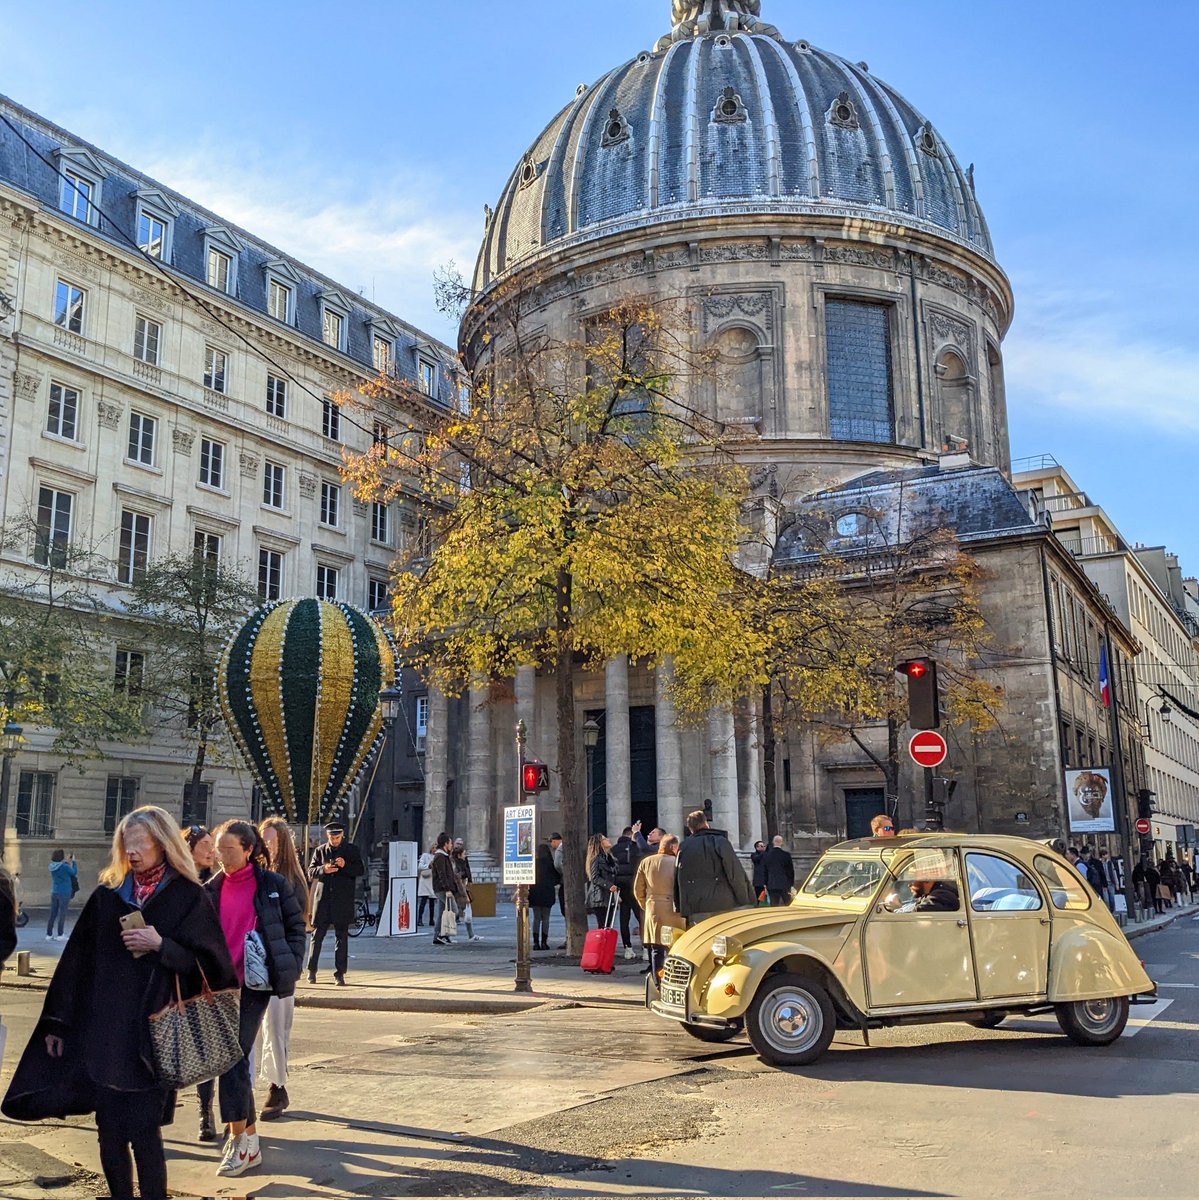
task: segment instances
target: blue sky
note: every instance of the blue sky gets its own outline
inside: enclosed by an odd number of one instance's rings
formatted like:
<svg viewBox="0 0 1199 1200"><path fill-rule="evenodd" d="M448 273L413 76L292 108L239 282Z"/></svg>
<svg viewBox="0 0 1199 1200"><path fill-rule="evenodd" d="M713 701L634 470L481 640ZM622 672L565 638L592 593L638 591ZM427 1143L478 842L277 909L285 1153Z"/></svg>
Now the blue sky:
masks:
<svg viewBox="0 0 1199 1200"><path fill-rule="evenodd" d="M332 7L303 0L208 1L68 0L40 6L0 0L5 65L0 90L449 341L453 334L432 308L431 269L450 259L472 266L484 214L530 141L583 83L650 46L669 26L669 0L367 0ZM975 162L978 193L1017 297L1017 318L1005 344L1014 457L1051 452L1115 519L1128 539L1175 548L1187 573L1199 574L1194 483L1199 476L1199 352L1195 332L1196 251L1190 220L1199 188L1199 98L1194 62L1199 4L1170 0L1134 5L1072 0L819 4L806 0L763 0L763 15L785 34L868 64L930 118L964 163Z"/></svg>

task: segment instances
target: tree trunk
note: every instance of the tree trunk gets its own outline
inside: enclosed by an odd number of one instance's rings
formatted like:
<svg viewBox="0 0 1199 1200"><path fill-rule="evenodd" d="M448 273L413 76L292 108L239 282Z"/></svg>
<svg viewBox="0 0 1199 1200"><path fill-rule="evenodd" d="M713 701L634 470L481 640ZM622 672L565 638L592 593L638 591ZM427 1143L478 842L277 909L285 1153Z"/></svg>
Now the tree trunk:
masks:
<svg viewBox="0 0 1199 1200"><path fill-rule="evenodd" d="M888 720L887 733L887 757L885 765L886 809L894 822L899 822L899 734L897 722L893 718Z"/></svg>
<svg viewBox="0 0 1199 1200"><path fill-rule="evenodd" d="M577 768L572 620L572 577L567 570L559 570L557 581L555 680L558 740L557 750L563 842L563 892L566 904L567 954L581 955L587 928L584 889L586 814L577 779Z"/></svg>

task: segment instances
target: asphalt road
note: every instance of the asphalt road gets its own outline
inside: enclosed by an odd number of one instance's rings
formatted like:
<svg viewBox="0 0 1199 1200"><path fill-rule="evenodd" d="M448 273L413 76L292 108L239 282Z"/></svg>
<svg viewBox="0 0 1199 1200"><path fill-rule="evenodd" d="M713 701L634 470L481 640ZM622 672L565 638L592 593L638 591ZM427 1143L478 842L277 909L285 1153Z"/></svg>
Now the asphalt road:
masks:
<svg viewBox="0 0 1199 1200"><path fill-rule="evenodd" d="M743 1041L715 1047L694 1042L669 1024L635 1010L556 1007L505 1017L441 1018L427 1015L302 1011L295 1032L291 1112L284 1120L263 1125L263 1169L227 1183L213 1176L217 1151L194 1143L195 1100L185 1096L168 1138L172 1187L181 1195L289 1197L580 1196L1139 1197L1193 1195L1199 1139L1199 921L1187 920L1134 943L1161 986L1161 1005L1134 1011L1135 1024L1112 1048L1084 1049L1067 1042L1051 1020L1014 1022L990 1033L954 1023L882 1032L867 1049L857 1034L842 1034L819 1065L789 1072L767 1068ZM26 1127L0 1122L0 1194L8 1200L53 1196L71 1200L104 1194L95 1178L95 1136L87 1121ZM4 990L0 1002L9 1033L4 1082L36 1016L40 995ZM38 1172L59 1184L49 1191L31 1182Z"/></svg>

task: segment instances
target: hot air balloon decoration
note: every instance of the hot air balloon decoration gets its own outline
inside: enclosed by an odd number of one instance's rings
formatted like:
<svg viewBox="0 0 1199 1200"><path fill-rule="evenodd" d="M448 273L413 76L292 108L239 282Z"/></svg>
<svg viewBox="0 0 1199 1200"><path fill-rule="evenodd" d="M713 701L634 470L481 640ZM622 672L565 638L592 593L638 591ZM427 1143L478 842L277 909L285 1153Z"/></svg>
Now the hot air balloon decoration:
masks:
<svg viewBox="0 0 1199 1200"><path fill-rule="evenodd" d="M316 824L337 816L383 734L378 694L396 683L396 653L390 637L380 624L349 604L306 598L273 602L255 610L225 648L218 676L220 706L240 751L266 798L266 807L295 823Z"/></svg>

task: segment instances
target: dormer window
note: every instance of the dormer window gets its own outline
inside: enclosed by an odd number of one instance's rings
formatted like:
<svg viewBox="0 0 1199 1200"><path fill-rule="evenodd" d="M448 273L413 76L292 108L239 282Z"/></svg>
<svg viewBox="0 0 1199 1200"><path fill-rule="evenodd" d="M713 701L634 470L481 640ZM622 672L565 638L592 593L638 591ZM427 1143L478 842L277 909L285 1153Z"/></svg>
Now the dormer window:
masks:
<svg viewBox="0 0 1199 1200"><path fill-rule="evenodd" d="M60 211L88 225L98 226L101 184L106 174L97 158L88 151L80 149L61 148L53 154L60 175L59 206Z"/></svg>
<svg viewBox="0 0 1199 1200"><path fill-rule="evenodd" d="M171 262L173 225L179 209L170 199L155 189L141 188L135 194L137 199L136 220L136 238L139 249L151 257L164 262Z"/></svg>
<svg viewBox="0 0 1199 1200"><path fill-rule="evenodd" d="M242 244L226 228L214 224L203 231L206 280L209 286L227 295L236 296L238 292L238 265Z"/></svg>
<svg viewBox="0 0 1199 1200"><path fill-rule="evenodd" d="M394 373L396 345L399 330L394 323L380 316L369 316L367 323L371 341L372 363L376 372L381 375L390 375Z"/></svg>
<svg viewBox="0 0 1199 1200"><path fill-rule="evenodd" d="M299 276L289 263L280 259L273 259L264 264L264 270L266 274L266 299L268 315L286 325L294 325L296 317L296 298Z"/></svg>
<svg viewBox="0 0 1199 1200"><path fill-rule="evenodd" d="M339 293L330 289L319 294L321 309L321 323L322 339L327 346L344 353L347 348L347 330L350 307L348 301Z"/></svg>
<svg viewBox="0 0 1199 1200"><path fill-rule="evenodd" d="M725 87L716 105L713 114L714 120L720 123L730 123L743 122L748 119L748 113L740 95L731 87Z"/></svg>
<svg viewBox="0 0 1199 1200"><path fill-rule="evenodd" d="M419 379L422 392L427 396L436 397L436 366L432 363L422 359L419 363Z"/></svg>
<svg viewBox="0 0 1199 1200"><path fill-rule="evenodd" d="M629 123L617 108L613 108L610 112L605 126L601 144L606 147L627 141L631 135L631 129Z"/></svg>
<svg viewBox="0 0 1199 1200"><path fill-rule="evenodd" d="M856 130L860 127L855 107L847 91L842 93L837 96L829 110L828 115L831 124L844 128Z"/></svg>

